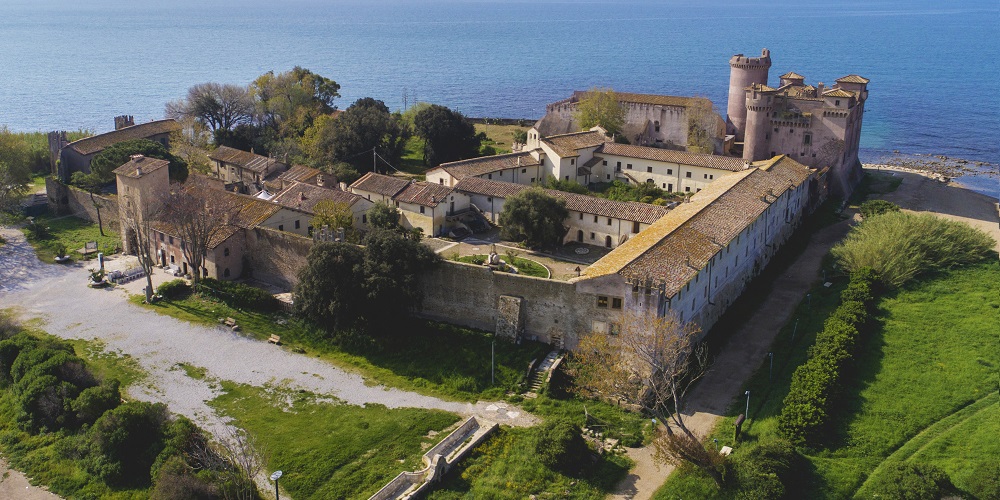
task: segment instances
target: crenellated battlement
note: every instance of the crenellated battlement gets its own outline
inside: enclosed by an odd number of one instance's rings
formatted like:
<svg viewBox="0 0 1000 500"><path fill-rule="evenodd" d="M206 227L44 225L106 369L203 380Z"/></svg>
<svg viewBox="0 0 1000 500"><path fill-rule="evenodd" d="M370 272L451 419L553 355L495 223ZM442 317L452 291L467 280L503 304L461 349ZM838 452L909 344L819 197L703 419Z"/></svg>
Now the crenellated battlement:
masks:
<svg viewBox="0 0 1000 500"><path fill-rule="evenodd" d="M768 49L764 48L760 57L748 57L743 54L737 54L732 57L729 62L730 66L734 68L747 69L759 69L770 68L771 64L770 54Z"/></svg>

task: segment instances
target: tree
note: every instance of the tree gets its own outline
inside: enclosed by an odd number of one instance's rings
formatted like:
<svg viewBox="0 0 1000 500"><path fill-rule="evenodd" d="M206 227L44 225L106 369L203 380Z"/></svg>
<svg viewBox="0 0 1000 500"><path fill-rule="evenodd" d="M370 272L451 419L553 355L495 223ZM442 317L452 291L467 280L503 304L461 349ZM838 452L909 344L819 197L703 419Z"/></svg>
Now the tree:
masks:
<svg viewBox="0 0 1000 500"><path fill-rule="evenodd" d="M364 243L364 260L362 268L364 280L366 319L370 327L385 327L402 318L421 303L422 294L419 282L422 274L439 262L440 257L428 247L416 240L394 231L382 230L372 230L366 237Z"/></svg>
<svg viewBox="0 0 1000 500"><path fill-rule="evenodd" d="M707 450L697 436L687 427L682 413L688 389L705 374L707 359L705 347L696 343L698 328L691 323L684 323L671 312L663 317L625 313L615 335L594 332L582 337L572 360L577 367L576 381L580 391L589 396L614 401L641 408L660 422L654 442L659 458L674 464L689 463L704 471L721 486L723 481L721 456L713 450Z"/></svg>
<svg viewBox="0 0 1000 500"><path fill-rule="evenodd" d="M303 68L297 66L290 71L276 74L272 71L258 77L250 86L250 92L256 103L256 121L259 126L271 129L275 138L298 138L313 124L313 120L321 115L328 114L335 109L333 105L336 98L340 97L339 91L340 87L336 82Z"/></svg>
<svg viewBox="0 0 1000 500"><path fill-rule="evenodd" d="M94 177L94 182L99 182L101 186L115 181L114 170L130 161L132 155L141 154L147 157L160 159L169 161L169 175L171 179L180 182L186 180L188 173L187 163L182 159L171 154L162 144L146 139L136 139L120 142L108 147L94 157L90 165L91 173Z"/></svg>
<svg viewBox="0 0 1000 500"><path fill-rule="evenodd" d="M142 486L150 481L150 469L164 446L164 439L169 417L166 406L161 403L154 404L136 401L124 403L117 407L104 413L94 424L89 431L90 444L89 469L110 484Z"/></svg>
<svg viewBox="0 0 1000 500"><path fill-rule="evenodd" d="M326 115L318 117L311 127L306 131L302 141L304 150L308 153L314 164L331 164L341 162L349 162L360 170L377 170L373 161L374 155L364 153L374 151L391 164L397 164L402 156L406 143L411 135L410 129L399 113L392 114L382 101L363 97L338 116Z"/></svg>
<svg viewBox="0 0 1000 500"><path fill-rule="evenodd" d="M593 88L584 95L578 102L574 117L582 130L587 130L595 126L600 126L606 131L608 135L617 136L621 135L624 128L626 111L615 92L611 89L605 89Z"/></svg>
<svg viewBox="0 0 1000 500"><path fill-rule="evenodd" d="M306 265L300 270L294 292L294 305L296 313L325 328L329 331L337 331L357 324L361 315L361 306L364 299L362 266L364 258L362 250L354 245L340 242L334 243L321 242L313 245L309 252Z"/></svg>
<svg viewBox="0 0 1000 500"><path fill-rule="evenodd" d="M338 182L342 182L349 185L360 178L361 174L351 164L344 162L339 162L332 165L326 165L320 168L324 171L334 176Z"/></svg>
<svg viewBox="0 0 1000 500"><path fill-rule="evenodd" d="M194 177L181 188L169 194L164 201L163 209L158 218L160 222L168 225L172 233L181 239L184 258L191 268L193 285L196 289L201 278L204 260L207 252L227 230L235 225L241 208L231 195L215 193L203 177Z"/></svg>
<svg viewBox="0 0 1000 500"><path fill-rule="evenodd" d="M353 212L348 204L335 202L331 200L322 200L316 204L313 210L314 216L310 223L312 227L318 229L327 226L332 229L343 228L345 232L345 238L350 241L353 241L355 236L355 230L353 226L354 218Z"/></svg>
<svg viewBox="0 0 1000 500"><path fill-rule="evenodd" d="M481 144L481 139L476 133L474 125L460 113L439 105L430 105L418 112L414 118L415 131L425 141L424 152L424 163L432 167L445 163L474 157L478 156Z"/></svg>
<svg viewBox="0 0 1000 500"><path fill-rule="evenodd" d="M368 209L367 214L368 224L373 229L380 230L399 230L401 227L399 223L399 219L400 215L398 209L384 202L378 202Z"/></svg>
<svg viewBox="0 0 1000 500"><path fill-rule="evenodd" d="M557 244L562 239L567 230L563 223L569 214L565 201L554 197L548 194L542 189L538 187L524 190L507 199L498 220L504 238L514 241L522 241L528 246L533 248Z"/></svg>
<svg viewBox="0 0 1000 500"><path fill-rule="evenodd" d="M119 211L123 234L127 240L126 248L132 251L138 258L139 263L145 274L147 285L145 289L146 302L151 304L153 288L151 275L155 262L153 256L153 224L160 207L154 206L151 200L143 200L142 205L134 195L125 194L119 194Z"/></svg>
<svg viewBox="0 0 1000 500"><path fill-rule="evenodd" d="M31 182L31 175L29 169L22 167L0 160L0 211L14 211L25 195Z"/></svg>
<svg viewBox="0 0 1000 500"><path fill-rule="evenodd" d="M99 226L99 232L101 236L105 236L103 229L103 225L101 211L103 205L99 199L94 196L100 193L105 183L100 182L97 176L93 174L87 174L78 170L71 175L71 183L88 192L92 205L95 209Z"/></svg>
<svg viewBox="0 0 1000 500"><path fill-rule="evenodd" d="M688 119L687 151L706 154L712 154L715 150L715 142L724 132L724 124L712 108L711 100L706 99L695 99L685 109Z"/></svg>
<svg viewBox="0 0 1000 500"><path fill-rule="evenodd" d="M195 85L189 88L187 97L181 100L168 103L166 107L166 116L181 121L188 119L194 119L210 129L214 133L221 130L229 131L240 125L251 123L254 112L254 102L247 87L229 84L221 84L213 82L208 82Z"/></svg>
<svg viewBox="0 0 1000 500"><path fill-rule="evenodd" d="M572 474L578 473L587 464L592 453L583 437L579 426L564 418L555 418L544 422L536 428L535 454L543 464L553 469Z"/></svg>

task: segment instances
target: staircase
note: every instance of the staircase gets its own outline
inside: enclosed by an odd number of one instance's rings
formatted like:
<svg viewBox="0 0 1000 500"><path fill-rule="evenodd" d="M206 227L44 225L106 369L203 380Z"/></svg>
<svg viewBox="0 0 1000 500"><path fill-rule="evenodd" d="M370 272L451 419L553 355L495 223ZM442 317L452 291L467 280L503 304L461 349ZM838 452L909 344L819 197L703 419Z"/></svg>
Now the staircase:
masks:
<svg viewBox="0 0 1000 500"><path fill-rule="evenodd" d="M550 373L556 361L559 357L559 350L554 350L549 353L546 356L532 372L529 377L527 385L527 391L522 395L529 398L537 398L539 392L543 387L547 381Z"/></svg>

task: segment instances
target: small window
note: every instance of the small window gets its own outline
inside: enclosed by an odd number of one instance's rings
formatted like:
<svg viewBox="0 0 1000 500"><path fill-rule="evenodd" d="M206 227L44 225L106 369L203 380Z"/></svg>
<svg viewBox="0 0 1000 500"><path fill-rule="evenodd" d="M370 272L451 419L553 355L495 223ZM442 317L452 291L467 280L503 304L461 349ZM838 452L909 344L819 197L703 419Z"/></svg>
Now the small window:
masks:
<svg viewBox="0 0 1000 500"><path fill-rule="evenodd" d="M619 170L621 169L621 163L619 160L616 164L616 169Z"/></svg>
<svg viewBox="0 0 1000 500"><path fill-rule="evenodd" d="M595 239L595 234L596 233L592 232L590 234L590 239L593 240Z"/></svg>
<svg viewBox="0 0 1000 500"><path fill-rule="evenodd" d="M811 134L804 134L803 137L803 143L804 145L808 145L811 144Z"/></svg>
<svg viewBox="0 0 1000 500"><path fill-rule="evenodd" d="M223 253L226 257L230 256L230 249L227 247L225 247Z"/></svg>
<svg viewBox="0 0 1000 500"><path fill-rule="evenodd" d="M647 173L652 173L653 170L651 166L647 166Z"/></svg>
<svg viewBox="0 0 1000 500"><path fill-rule="evenodd" d="M708 174L703 174L703 178L706 179L708 179Z"/></svg>
<svg viewBox="0 0 1000 500"><path fill-rule="evenodd" d="M225 268L224 271L224 277L228 278L229 276L230 278L230 270L229 268Z"/></svg>
<svg viewBox="0 0 1000 500"><path fill-rule="evenodd" d="M283 225L279 225L278 228L279 231L283 231L284 229L283 230Z"/></svg>
<svg viewBox="0 0 1000 500"><path fill-rule="evenodd" d="M689 171L685 173L686 178L691 178L692 176L692 172Z"/></svg>
<svg viewBox="0 0 1000 500"><path fill-rule="evenodd" d="M635 233L639 233L640 231L640 223L636 221L634 221L633 224L633 228L632 232Z"/></svg>
<svg viewBox="0 0 1000 500"><path fill-rule="evenodd" d="M175 263L175 259L174 255L171 254L170 256L170 260L171 264L173 264Z"/></svg>
<svg viewBox="0 0 1000 500"><path fill-rule="evenodd" d="M583 220L583 213L581 213L583 212L579 213L579 220Z"/></svg>
<svg viewBox="0 0 1000 500"><path fill-rule="evenodd" d="M611 299L611 309L619 310L622 309L622 298L615 297Z"/></svg>
<svg viewBox="0 0 1000 500"><path fill-rule="evenodd" d="M488 179L492 179L492 174L488 174Z"/></svg>
<svg viewBox="0 0 1000 500"><path fill-rule="evenodd" d="M650 178L647 178L645 182L648 184L653 184L655 183L654 179Z"/></svg>
<svg viewBox="0 0 1000 500"><path fill-rule="evenodd" d="M491 197L487 197L487 201L490 202L494 201L493 200L493 198Z"/></svg>
<svg viewBox="0 0 1000 500"><path fill-rule="evenodd" d="M565 180L568 181L570 180L570 178L567 174L567 176L565 176Z"/></svg>
<svg viewBox="0 0 1000 500"><path fill-rule="evenodd" d="M708 180L713 180L714 178L714 174L709 174L708 178L710 179Z"/></svg>
<svg viewBox="0 0 1000 500"><path fill-rule="evenodd" d="M776 156L776 152L775 151L771 151L770 153L772 157L775 156Z"/></svg>
<svg viewBox="0 0 1000 500"><path fill-rule="evenodd" d="M439 179L439 184L443 185L444 183L444 178L440 178L442 179Z"/></svg>
<svg viewBox="0 0 1000 500"><path fill-rule="evenodd" d="M840 106L840 100L835 100L835 106Z"/></svg>
<svg viewBox="0 0 1000 500"><path fill-rule="evenodd" d="M300 229L300 221L298 220L296 220L294 224L295 229Z"/></svg>
<svg viewBox="0 0 1000 500"><path fill-rule="evenodd" d="M602 163L603 166L607 166L608 164L607 160L603 160Z"/></svg>
<svg viewBox="0 0 1000 500"><path fill-rule="evenodd" d="M673 187L672 183L668 183L667 186L667 191L669 192L673 192Z"/></svg>
<svg viewBox="0 0 1000 500"><path fill-rule="evenodd" d="M667 172L668 175L672 175L672 169L669 169L668 167Z"/></svg>
<svg viewBox="0 0 1000 500"><path fill-rule="evenodd" d="M367 223L367 218L366 214L363 213L362 216L362 223L365 224Z"/></svg>
<svg viewBox="0 0 1000 500"><path fill-rule="evenodd" d="M163 233L160 233L159 235L159 239L162 243L163 242L165 238Z"/></svg>
<svg viewBox="0 0 1000 500"><path fill-rule="evenodd" d="M531 183L535 183L536 179L537 178L532 177L530 180Z"/></svg>
<svg viewBox="0 0 1000 500"><path fill-rule="evenodd" d="M667 188L667 183L662 183L662 188L665 189Z"/></svg>
<svg viewBox="0 0 1000 500"><path fill-rule="evenodd" d="M774 132L779 132L779 128L774 128Z"/></svg>
<svg viewBox="0 0 1000 500"><path fill-rule="evenodd" d="M424 206L420 206L420 213L423 214L425 213L425 208Z"/></svg>
<svg viewBox="0 0 1000 500"><path fill-rule="evenodd" d="M810 155L814 158L817 156L816 153L812 153L814 154Z"/></svg>
<svg viewBox="0 0 1000 500"><path fill-rule="evenodd" d="M173 236L170 236L169 239L169 244L172 245L174 244L174 240Z"/></svg>
<svg viewBox="0 0 1000 500"><path fill-rule="evenodd" d="M606 179L609 180L611 179L611 175L610 174L606 174Z"/></svg>
<svg viewBox="0 0 1000 500"><path fill-rule="evenodd" d="M685 187L685 192L690 192L691 188L688 186Z"/></svg>
<svg viewBox="0 0 1000 500"><path fill-rule="evenodd" d="M526 173L526 168L522 169L521 173L523 174Z"/></svg>
<svg viewBox="0 0 1000 500"><path fill-rule="evenodd" d="M571 157L570 161L570 165L575 165L575 159L572 159Z"/></svg>
<svg viewBox="0 0 1000 500"><path fill-rule="evenodd" d="M626 164L626 169L633 169L632 164L628 163L630 164Z"/></svg>
<svg viewBox="0 0 1000 500"><path fill-rule="evenodd" d="M660 132L660 122L655 120L654 125L655 132Z"/></svg>
<svg viewBox="0 0 1000 500"><path fill-rule="evenodd" d="M606 296L598 296L597 299L597 307L600 308L608 308L609 302L609 298Z"/></svg>
<svg viewBox="0 0 1000 500"><path fill-rule="evenodd" d="M612 225L612 219L609 217L607 220L607 225L610 226Z"/></svg>
<svg viewBox="0 0 1000 500"><path fill-rule="evenodd" d="M594 223L597 223L598 221L598 217L596 214L594 217Z"/></svg>
<svg viewBox="0 0 1000 500"><path fill-rule="evenodd" d="M789 129L789 133L792 134L790 133L794 133L794 129Z"/></svg>

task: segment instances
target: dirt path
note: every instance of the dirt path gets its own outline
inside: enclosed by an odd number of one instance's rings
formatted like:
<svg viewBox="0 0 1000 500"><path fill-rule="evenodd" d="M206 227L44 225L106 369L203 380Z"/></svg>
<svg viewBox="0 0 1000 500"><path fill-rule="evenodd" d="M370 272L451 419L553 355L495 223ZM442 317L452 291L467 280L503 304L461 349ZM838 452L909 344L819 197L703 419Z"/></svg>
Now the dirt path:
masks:
<svg viewBox="0 0 1000 500"><path fill-rule="evenodd" d="M849 222L845 221L816 232L805 251L774 284L772 292L752 317L736 332L715 361L714 367L691 393L684 415L688 426L701 437L708 434L738 395L743 385L762 364L778 331L790 319L794 304L799 303L818 277L822 258L849 230ZM950 219L963 221L992 235L1000 252L1000 218L997 211L996 199L970 191L955 183L946 184L916 173L893 171L889 175L898 175L904 179L895 192L875 197L894 202L906 210L931 213ZM656 464L651 447L629 450L629 456L638 464L610 498L649 499L675 467Z"/></svg>

